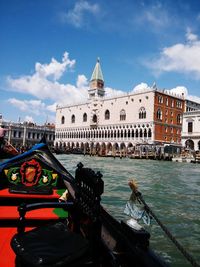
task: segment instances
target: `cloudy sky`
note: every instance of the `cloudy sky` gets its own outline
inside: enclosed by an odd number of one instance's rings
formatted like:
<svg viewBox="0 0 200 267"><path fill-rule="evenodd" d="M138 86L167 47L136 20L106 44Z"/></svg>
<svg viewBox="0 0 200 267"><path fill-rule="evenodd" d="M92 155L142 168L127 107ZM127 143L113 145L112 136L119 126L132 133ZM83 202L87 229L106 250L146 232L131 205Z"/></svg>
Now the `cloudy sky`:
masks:
<svg viewBox="0 0 200 267"><path fill-rule="evenodd" d="M0 0L0 112L6 121L33 121L38 124L42 124L46 122L54 122L56 105L65 105L83 102L87 99L88 83L97 60L99 56L104 77L107 96L130 92L143 88L151 87L155 81L158 88L176 91L184 90L189 98L193 98L200 102L200 2L192 0L161 1L145 0L75 0Z"/></svg>

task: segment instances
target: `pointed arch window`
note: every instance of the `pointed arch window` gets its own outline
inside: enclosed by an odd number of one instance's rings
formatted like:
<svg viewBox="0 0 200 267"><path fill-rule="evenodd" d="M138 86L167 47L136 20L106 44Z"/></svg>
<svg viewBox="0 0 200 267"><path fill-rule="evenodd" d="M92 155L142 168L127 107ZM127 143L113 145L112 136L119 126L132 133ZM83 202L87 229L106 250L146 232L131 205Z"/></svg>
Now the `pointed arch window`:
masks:
<svg viewBox="0 0 200 267"><path fill-rule="evenodd" d="M159 109L157 111L157 118L158 120L162 120L162 111L163 110Z"/></svg>
<svg viewBox="0 0 200 267"><path fill-rule="evenodd" d="M111 111L107 110L105 112L105 120L109 120L110 118L110 112Z"/></svg>
<svg viewBox="0 0 200 267"><path fill-rule="evenodd" d="M139 110L139 119L145 119L146 117L146 111L144 107L141 107Z"/></svg>
<svg viewBox="0 0 200 267"><path fill-rule="evenodd" d="M126 120L126 113L124 109L123 108L120 112L120 121L122 121Z"/></svg>
<svg viewBox="0 0 200 267"><path fill-rule="evenodd" d="M143 136L143 132L141 128L140 131L139 135L140 133L140 138L144 137Z"/></svg>
<svg viewBox="0 0 200 267"><path fill-rule="evenodd" d="M97 116L98 115L94 114L92 119L95 124L97 121Z"/></svg>
<svg viewBox="0 0 200 267"><path fill-rule="evenodd" d="M61 124L64 124L65 122L65 117L63 115L61 118Z"/></svg>
<svg viewBox="0 0 200 267"><path fill-rule="evenodd" d="M83 115L83 122L87 122L87 114L85 112Z"/></svg>
<svg viewBox="0 0 200 267"><path fill-rule="evenodd" d="M71 123L75 123L75 116L74 113L71 117Z"/></svg>
<svg viewBox="0 0 200 267"><path fill-rule="evenodd" d="M148 131L148 137L151 137L152 136L152 132L150 128Z"/></svg>

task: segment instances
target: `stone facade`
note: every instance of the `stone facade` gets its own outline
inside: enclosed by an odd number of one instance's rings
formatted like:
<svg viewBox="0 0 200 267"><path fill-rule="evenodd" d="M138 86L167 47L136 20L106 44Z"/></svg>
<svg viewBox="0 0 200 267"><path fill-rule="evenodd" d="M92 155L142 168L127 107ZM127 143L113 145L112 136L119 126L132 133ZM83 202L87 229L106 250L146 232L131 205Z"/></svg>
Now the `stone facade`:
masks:
<svg viewBox="0 0 200 267"><path fill-rule="evenodd" d="M139 144L155 144L174 143L180 146L181 142L182 114L185 107L185 101L183 96L178 96L172 95L162 90L158 90L155 85L151 89L140 92L109 98L105 98L104 93L104 82L99 60L95 67L90 83L90 88L88 91L88 99L85 103L60 107L58 106L56 112L56 129L55 146L65 148L79 148L85 152L89 151L95 154L110 154L126 152Z"/></svg>
<svg viewBox="0 0 200 267"><path fill-rule="evenodd" d="M183 147L187 148L191 150L200 151L200 110L194 110L196 111L185 112L183 115L183 120L182 139L182 143Z"/></svg>
<svg viewBox="0 0 200 267"><path fill-rule="evenodd" d="M19 148L23 146L24 147L29 148L36 144L40 141L44 134L45 132L47 142L50 147L53 147L55 138L55 125L49 124L50 125L39 126L32 123L12 123L1 120L1 125L4 125L4 127L7 131L6 132L5 139L11 143L14 147Z"/></svg>

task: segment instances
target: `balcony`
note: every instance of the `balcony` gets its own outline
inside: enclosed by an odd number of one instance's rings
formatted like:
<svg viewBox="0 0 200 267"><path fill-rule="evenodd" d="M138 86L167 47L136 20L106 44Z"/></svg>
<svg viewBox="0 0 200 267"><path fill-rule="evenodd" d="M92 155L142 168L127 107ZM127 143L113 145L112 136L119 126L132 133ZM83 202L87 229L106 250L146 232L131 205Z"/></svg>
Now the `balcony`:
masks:
<svg viewBox="0 0 200 267"><path fill-rule="evenodd" d="M98 124L97 122L91 121L90 122L90 128L92 129L96 129Z"/></svg>

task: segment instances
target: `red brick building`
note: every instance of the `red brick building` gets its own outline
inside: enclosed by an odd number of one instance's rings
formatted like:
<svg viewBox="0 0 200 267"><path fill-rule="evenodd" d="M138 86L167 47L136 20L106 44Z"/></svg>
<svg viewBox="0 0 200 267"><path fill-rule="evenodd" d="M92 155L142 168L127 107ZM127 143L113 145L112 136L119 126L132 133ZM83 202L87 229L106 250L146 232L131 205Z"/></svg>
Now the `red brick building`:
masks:
<svg viewBox="0 0 200 267"><path fill-rule="evenodd" d="M155 141L164 142L170 142L181 143L182 118L183 113L185 108L185 101L183 98L177 97L173 95L167 94L161 91L155 91L154 102L154 113L155 135Z"/></svg>

